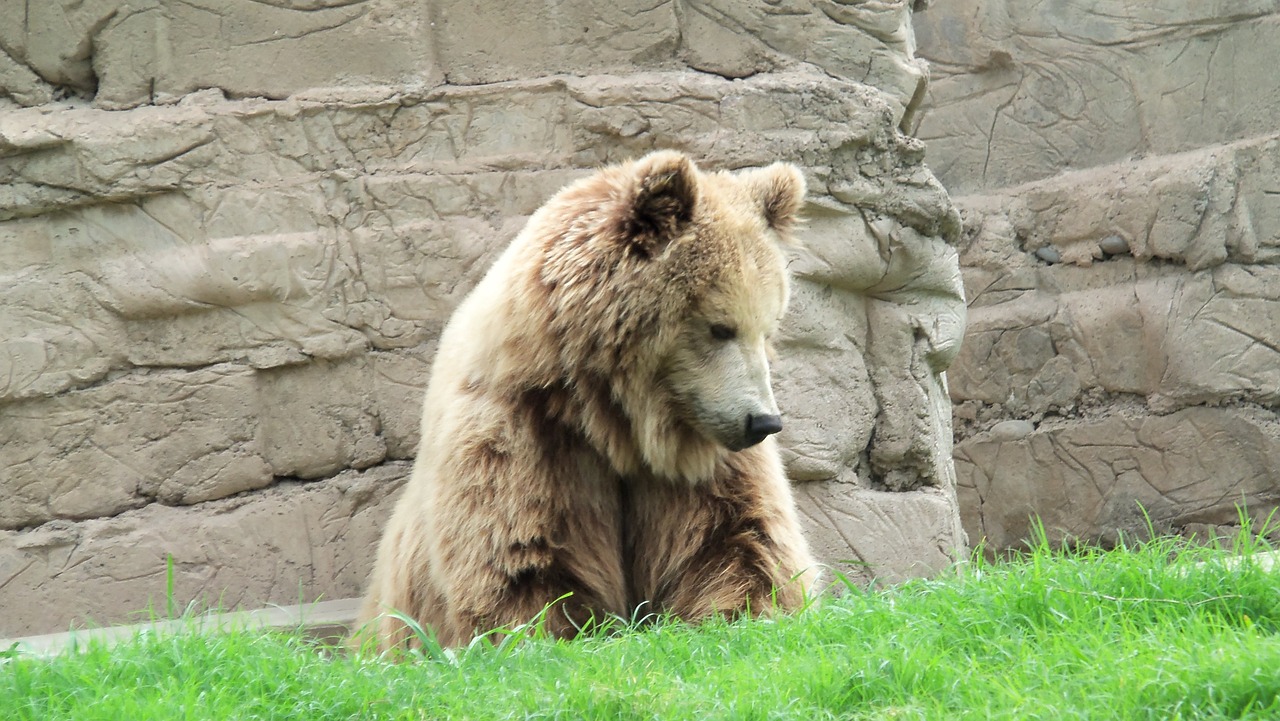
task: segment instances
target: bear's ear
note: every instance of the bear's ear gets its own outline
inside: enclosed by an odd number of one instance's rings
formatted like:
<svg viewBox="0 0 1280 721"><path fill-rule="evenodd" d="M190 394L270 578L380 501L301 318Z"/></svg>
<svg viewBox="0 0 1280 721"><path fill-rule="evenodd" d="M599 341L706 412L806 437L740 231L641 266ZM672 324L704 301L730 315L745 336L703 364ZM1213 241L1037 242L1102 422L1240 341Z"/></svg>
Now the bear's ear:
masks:
<svg viewBox="0 0 1280 721"><path fill-rule="evenodd" d="M806 185L803 175L796 166L786 163L775 163L760 170L751 171L747 179L753 197L759 205L761 211L768 225L780 233L790 230L797 220L799 212L803 204L806 191Z"/></svg>
<svg viewBox="0 0 1280 721"><path fill-rule="evenodd" d="M657 257L672 240L679 236L691 220L698 197L696 168L687 156L675 151L659 151L648 155L635 162L632 190L622 229L623 234L634 250L645 257Z"/></svg>

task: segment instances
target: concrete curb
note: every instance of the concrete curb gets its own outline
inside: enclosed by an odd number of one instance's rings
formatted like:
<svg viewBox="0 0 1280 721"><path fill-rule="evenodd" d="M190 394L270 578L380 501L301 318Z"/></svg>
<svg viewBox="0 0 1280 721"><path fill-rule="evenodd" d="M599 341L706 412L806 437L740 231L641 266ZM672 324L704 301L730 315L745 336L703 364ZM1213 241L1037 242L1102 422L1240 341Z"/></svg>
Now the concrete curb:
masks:
<svg viewBox="0 0 1280 721"><path fill-rule="evenodd" d="M273 607L259 610L207 614L184 619L76 630L59 633L0 639L0 651L15 647L23 655L45 658L57 655L65 651L80 649L94 642L113 645L140 635L161 635L193 630L212 632L247 629L260 630L289 630L301 628L309 635L323 642L336 643L345 637L355 622L361 599L351 598L300 605Z"/></svg>

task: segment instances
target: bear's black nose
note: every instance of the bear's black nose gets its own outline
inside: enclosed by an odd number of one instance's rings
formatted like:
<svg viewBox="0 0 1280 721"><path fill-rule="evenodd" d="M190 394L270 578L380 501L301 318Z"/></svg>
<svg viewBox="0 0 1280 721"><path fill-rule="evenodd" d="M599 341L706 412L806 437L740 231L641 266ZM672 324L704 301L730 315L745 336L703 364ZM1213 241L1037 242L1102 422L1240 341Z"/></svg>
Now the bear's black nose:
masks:
<svg viewBox="0 0 1280 721"><path fill-rule="evenodd" d="M754 445L764 440L767 436L780 432L782 428L782 420L780 415L763 415L749 414L746 421L746 439L749 445Z"/></svg>

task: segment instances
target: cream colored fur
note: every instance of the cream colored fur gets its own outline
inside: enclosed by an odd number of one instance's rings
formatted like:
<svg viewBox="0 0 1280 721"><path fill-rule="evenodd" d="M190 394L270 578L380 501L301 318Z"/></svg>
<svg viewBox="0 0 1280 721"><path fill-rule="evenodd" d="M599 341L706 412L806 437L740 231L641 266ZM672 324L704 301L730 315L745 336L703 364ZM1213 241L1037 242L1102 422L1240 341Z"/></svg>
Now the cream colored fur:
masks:
<svg viewBox="0 0 1280 721"><path fill-rule="evenodd" d="M743 448L746 415L778 413L769 381L768 342L785 311L789 291L781 247L803 199L803 179L786 164L737 173L702 173L681 153L662 152L605 169L563 190L538 211L457 311L444 331L423 406L421 443L414 470L384 534L362 616L381 649L415 642L393 609L430 628L446 646L465 643L480 631L528 622L550 604L545 625L554 635L570 637L591 620L611 614L628 617L639 607L695 620L713 613L763 613L800 606L814 572L773 438Z"/></svg>

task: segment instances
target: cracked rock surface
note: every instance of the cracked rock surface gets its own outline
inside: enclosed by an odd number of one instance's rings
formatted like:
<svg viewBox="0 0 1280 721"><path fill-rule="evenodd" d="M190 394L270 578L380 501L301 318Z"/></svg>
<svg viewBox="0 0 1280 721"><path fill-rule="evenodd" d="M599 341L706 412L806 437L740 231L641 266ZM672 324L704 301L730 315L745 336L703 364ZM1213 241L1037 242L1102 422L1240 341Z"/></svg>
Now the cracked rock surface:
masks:
<svg viewBox="0 0 1280 721"><path fill-rule="evenodd" d="M1280 59L1280 4L1271 0L1220 5L1195 3L1161 8L1130 0L1044 4L1026 0L960 1L935 6L916 20L920 54L930 60L933 77L917 131L928 143L930 164L957 198L967 228L959 247L971 322L962 349L948 375L956 413L956 466L965 529L993 550L1020 545L1028 535L1028 515L1039 514L1052 538L1114 542L1118 533L1141 534L1147 529L1140 504L1158 530L1213 536L1238 523L1237 505L1262 518L1280 503L1280 142L1273 116L1280 92L1269 71Z"/></svg>
<svg viewBox="0 0 1280 721"><path fill-rule="evenodd" d="M957 507L949 399L941 373L955 360L966 319L957 250L961 215L923 161L924 144L903 132L920 110L927 75L914 47L911 2L639 2L498 5L397 0L238 0L230 3L90 0L79 3L9 3L0 12L0 439L0 636L63 630L70 624L121 622L164 603L166 559L172 558L177 605L200 599L230 608L351 597L361 592L381 526L416 452L420 403L438 333L453 310L534 210L564 184L602 165L664 147L683 149L706 167L734 169L790 160L803 168L812 191L802 241L793 258L795 302L780 337L774 385L788 419L781 443L818 555L855 578L892 580L935 572L966 547ZM514 34L508 21L516 12L536 25Z"/></svg>

